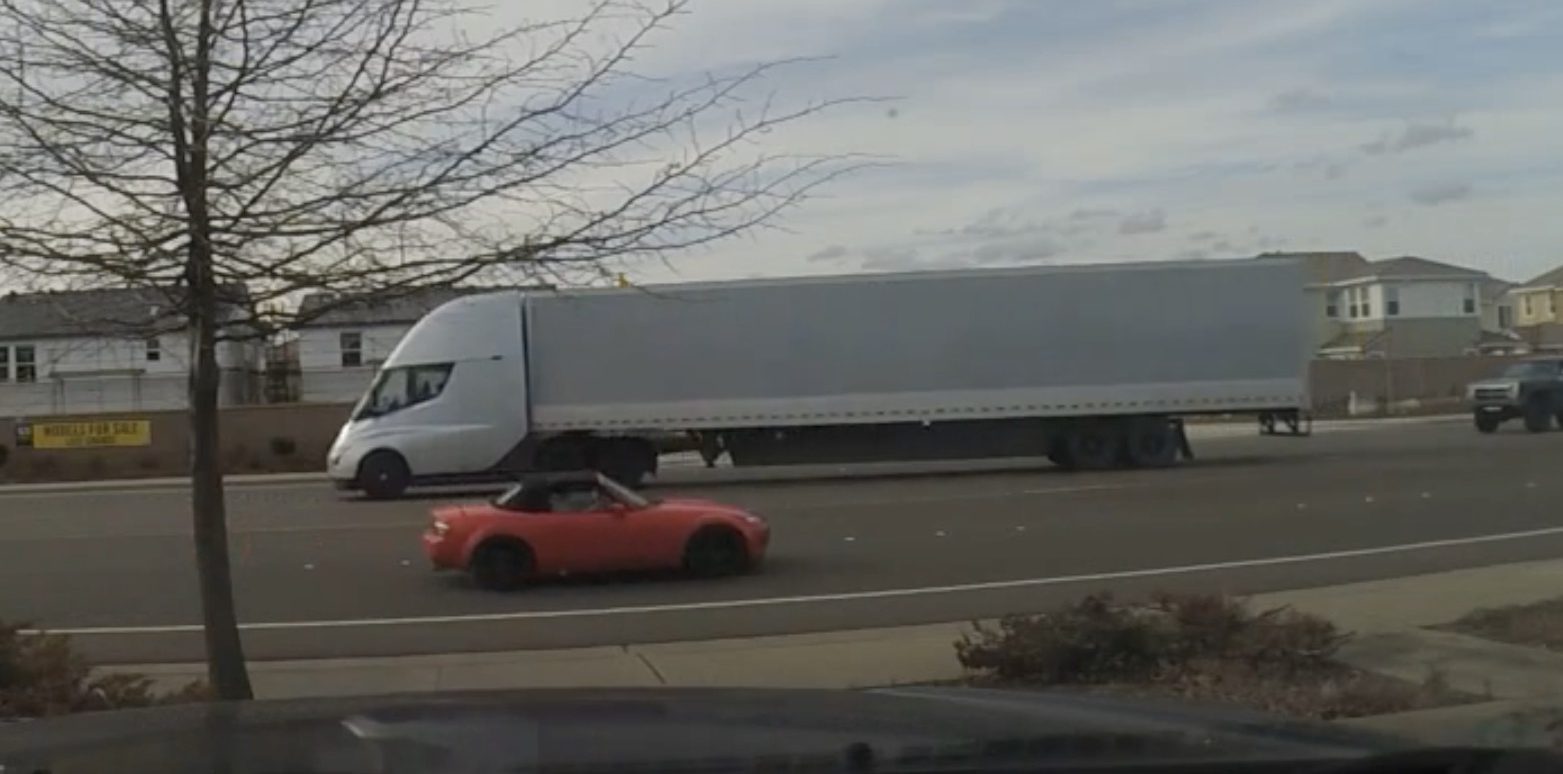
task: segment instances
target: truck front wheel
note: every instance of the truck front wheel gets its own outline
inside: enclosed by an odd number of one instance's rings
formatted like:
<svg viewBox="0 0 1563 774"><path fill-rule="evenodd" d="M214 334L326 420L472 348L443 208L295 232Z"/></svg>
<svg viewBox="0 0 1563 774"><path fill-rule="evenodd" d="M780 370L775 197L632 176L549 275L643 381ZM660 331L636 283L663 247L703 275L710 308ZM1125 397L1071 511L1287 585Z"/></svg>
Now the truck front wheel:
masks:
<svg viewBox="0 0 1563 774"><path fill-rule="evenodd" d="M1478 412L1474 414L1474 424L1476 428L1480 433L1489 434L1495 432L1500 425L1501 421L1498 417L1493 414L1485 412Z"/></svg>
<svg viewBox="0 0 1563 774"><path fill-rule="evenodd" d="M359 488L371 499L387 499L397 497L404 493L410 483L411 475L405 460L395 452L382 450L374 452L367 456L360 465L358 479Z"/></svg>

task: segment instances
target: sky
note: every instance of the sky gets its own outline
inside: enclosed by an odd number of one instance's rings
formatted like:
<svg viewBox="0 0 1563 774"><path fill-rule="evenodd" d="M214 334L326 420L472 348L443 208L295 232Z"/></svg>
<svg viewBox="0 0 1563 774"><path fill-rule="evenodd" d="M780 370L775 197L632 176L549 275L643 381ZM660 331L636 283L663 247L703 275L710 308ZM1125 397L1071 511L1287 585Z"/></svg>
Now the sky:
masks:
<svg viewBox="0 0 1563 774"><path fill-rule="evenodd" d="M1519 282L1563 264L1563 5L1552 0L843 0L697 0L636 59L636 72L676 81L774 60L804 58L768 79L764 96L786 103L865 97L766 135L766 152L866 154L876 163L830 184L769 228L670 259L636 264L628 273L639 282L1027 264L1242 257L1273 250L1358 250L1372 259L1412 254L1482 269ZM567 12L583 2L554 0L499 14Z"/></svg>

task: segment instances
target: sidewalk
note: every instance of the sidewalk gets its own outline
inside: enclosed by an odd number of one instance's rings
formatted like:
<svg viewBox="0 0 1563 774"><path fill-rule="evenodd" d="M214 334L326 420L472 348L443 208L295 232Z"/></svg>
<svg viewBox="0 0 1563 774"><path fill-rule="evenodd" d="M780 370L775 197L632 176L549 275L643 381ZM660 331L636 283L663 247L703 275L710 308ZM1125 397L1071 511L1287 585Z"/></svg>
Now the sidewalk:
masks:
<svg viewBox="0 0 1563 774"><path fill-rule="evenodd" d="M955 679L962 674L952 645L970 625L963 622L894 628L649 645L404 657L256 662L250 668L259 698L457 690L553 687L740 687L849 688ZM1452 621L1478 608L1533 602L1563 594L1563 560L1548 560L1253 596L1250 601L1257 610L1285 606L1327 617L1357 635L1342 651L1343 659L1357 667L1419 683L1436 669L1455 689L1493 701L1347 722L1446 743L1480 740L1499 732L1507 739L1544 733L1554 706L1563 707L1563 655L1420 628ZM167 688L204 676L200 664L119 667L151 676Z"/></svg>

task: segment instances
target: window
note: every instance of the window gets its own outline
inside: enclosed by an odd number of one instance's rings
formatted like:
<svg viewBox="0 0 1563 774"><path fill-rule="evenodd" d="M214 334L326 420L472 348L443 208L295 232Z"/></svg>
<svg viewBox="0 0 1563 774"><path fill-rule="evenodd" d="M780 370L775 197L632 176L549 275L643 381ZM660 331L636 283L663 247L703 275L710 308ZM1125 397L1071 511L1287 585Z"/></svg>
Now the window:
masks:
<svg viewBox="0 0 1563 774"><path fill-rule="evenodd" d="M1523 315L1527 318L1534 316L1533 303L1533 296L1529 295L1524 295L1522 298L1522 309Z"/></svg>
<svg viewBox="0 0 1563 774"><path fill-rule="evenodd" d="M161 347L160 340L154 336L146 340L145 345L145 360L148 362L159 362L161 359Z"/></svg>
<svg viewBox="0 0 1563 774"><path fill-rule="evenodd" d="M10 381L10 349L5 346L0 346L0 383L4 383Z"/></svg>
<svg viewBox="0 0 1563 774"><path fill-rule="evenodd" d="M1332 290L1327 292L1325 304L1325 313L1328 318L1338 318L1340 315L1341 293L1339 290Z"/></svg>
<svg viewBox="0 0 1563 774"><path fill-rule="evenodd" d="M1359 303L1359 288L1351 288L1347 290L1349 302L1349 318L1354 319L1359 318L1361 310Z"/></svg>
<svg viewBox="0 0 1563 774"><path fill-rule="evenodd" d="M1385 312L1386 316L1398 316L1400 312L1400 303L1398 287L1394 286L1385 286L1383 290L1385 302Z"/></svg>
<svg viewBox="0 0 1563 774"><path fill-rule="evenodd" d="M1465 289L1465 295L1463 300L1462 309L1464 314L1475 314L1477 305L1476 299L1477 289L1476 284L1468 284Z"/></svg>
<svg viewBox="0 0 1563 774"><path fill-rule="evenodd" d="M15 382L20 383L32 383L37 381L36 364L35 360L36 354L35 347L31 345L19 345L14 348L15 372Z"/></svg>
<svg viewBox="0 0 1563 774"><path fill-rule="evenodd" d="M340 355L342 367L359 367L363 365L362 346L362 332L342 332L339 337Z"/></svg>
<svg viewBox="0 0 1563 774"><path fill-rule="evenodd" d="M1362 287L1357 289L1360 299L1361 316L1365 318L1372 317L1371 304L1367 287Z"/></svg>
<svg viewBox="0 0 1563 774"><path fill-rule="evenodd" d="M454 363L389 368L382 370L354 413L355 420L388 414L407 407L432 400L440 395L449 380Z"/></svg>

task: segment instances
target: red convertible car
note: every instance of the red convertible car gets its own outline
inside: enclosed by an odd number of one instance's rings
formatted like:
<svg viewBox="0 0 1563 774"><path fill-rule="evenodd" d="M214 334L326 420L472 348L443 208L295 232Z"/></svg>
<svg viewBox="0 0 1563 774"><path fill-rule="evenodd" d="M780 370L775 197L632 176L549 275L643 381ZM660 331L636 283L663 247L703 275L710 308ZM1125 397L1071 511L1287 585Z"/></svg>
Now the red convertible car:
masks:
<svg viewBox="0 0 1563 774"><path fill-rule="evenodd" d="M735 575L759 564L769 540L769 528L762 518L736 507L706 500L650 500L600 474L587 473L530 475L489 503L437 507L432 520L422 539L425 552L437 569L464 570L482 587L495 590L515 589L533 578L639 570L682 569L701 576Z"/></svg>

